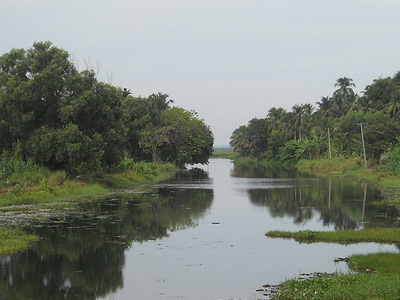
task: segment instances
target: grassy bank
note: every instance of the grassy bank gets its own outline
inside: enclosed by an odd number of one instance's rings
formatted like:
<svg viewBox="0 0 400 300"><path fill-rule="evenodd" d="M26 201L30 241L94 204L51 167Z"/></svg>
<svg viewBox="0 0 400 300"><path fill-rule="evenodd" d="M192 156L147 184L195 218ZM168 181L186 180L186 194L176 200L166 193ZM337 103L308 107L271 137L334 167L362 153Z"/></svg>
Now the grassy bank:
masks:
<svg viewBox="0 0 400 300"><path fill-rule="evenodd" d="M223 147L221 148L214 148L214 150L212 154L212 158L220 158L233 159L231 160L238 158L238 154L234 152L232 148L227 147Z"/></svg>
<svg viewBox="0 0 400 300"><path fill-rule="evenodd" d="M75 205L64 201L72 199L76 200L88 197L102 195L119 188L125 188L143 185L156 182L172 177L179 169L173 164L136 163L130 162L123 166L123 171L116 172L102 173L80 176L73 179L68 178L65 172L61 171L55 172L46 172L29 169L19 174L12 174L11 179L4 180L0 186L0 210L24 210L17 205L30 205L28 209L32 209L32 206L40 208L42 203L59 203L59 204L51 206L53 210L63 208L67 205ZM30 242L37 238L26 234L19 230L5 229L0 227L0 254L6 254L27 248Z"/></svg>
<svg viewBox="0 0 400 300"><path fill-rule="evenodd" d="M296 168L301 172L304 172L314 174L316 173L321 176L343 176L354 177L363 180L371 181L384 191L387 196L386 203L389 202L395 204L400 204L400 177L385 171L382 166L378 166L366 169L365 168L361 159L353 158L335 158L331 159L301 160L296 164Z"/></svg>
<svg viewBox="0 0 400 300"><path fill-rule="evenodd" d="M300 299L327 300L379 299L392 300L400 298L400 253L376 253L365 255L354 255L347 258L349 267L358 273L350 274L344 274L324 275L307 279L295 279L286 281L278 286L278 293L271 295L271 299L280 300L295 300ZM331 242L344 243L367 242L392 243L400 243L400 229L396 228L378 228L355 231L321 232L308 230L296 232L272 231L265 234L270 237L292 238L300 242Z"/></svg>
<svg viewBox="0 0 400 300"><path fill-rule="evenodd" d="M18 183L3 184L0 190L0 207L14 205L47 203L92 196L104 194L116 188L123 188L141 185L148 183L160 181L174 175L179 169L173 164L136 163L122 171L117 172L101 173L79 176L74 179L69 179L64 171L60 171L51 173L34 183L23 180L23 176Z"/></svg>

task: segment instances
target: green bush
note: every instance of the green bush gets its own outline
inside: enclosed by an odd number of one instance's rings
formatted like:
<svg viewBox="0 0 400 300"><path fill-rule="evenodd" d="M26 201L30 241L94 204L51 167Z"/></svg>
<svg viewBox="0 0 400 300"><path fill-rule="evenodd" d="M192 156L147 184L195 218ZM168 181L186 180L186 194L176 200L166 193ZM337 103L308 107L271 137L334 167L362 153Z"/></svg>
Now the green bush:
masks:
<svg viewBox="0 0 400 300"><path fill-rule="evenodd" d="M387 154L387 156L384 162L386 165L386 170L391 173L395 175L400 175L400 138L397 138L397 144L392 147Z"/></svg>
<svg viewBox="0 0 400 300"><path fill-rule="evenodd" d="M67 175L65 171L63 170L61 171L56 171L51 174L48 179L48 184L52 186L59 186L63 185L67 178Z"/></svg>
<svg viewBox="0 0 400 300"><path fill-rule="evenodd" d="M28 186L38 184L42 179L47 177L50 173L50 171L42 166L39 165L30 160L24 161L24 160L12 157L6 157L4 156L0 158L0 180L3 186L6 184L13 185L20 184Z"/></svg>

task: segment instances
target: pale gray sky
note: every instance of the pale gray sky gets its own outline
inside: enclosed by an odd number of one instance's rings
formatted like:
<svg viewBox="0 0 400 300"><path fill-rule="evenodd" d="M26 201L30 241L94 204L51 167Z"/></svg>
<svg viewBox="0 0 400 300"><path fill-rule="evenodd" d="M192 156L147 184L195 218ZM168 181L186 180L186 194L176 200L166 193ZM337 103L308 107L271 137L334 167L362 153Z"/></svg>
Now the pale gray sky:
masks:
<svg viewBox="0 0 400 300"><path fill-rule="evenodd" d="M85 68L84 61L89 62L99 70L99 79L105 81L111 80L114 85L128 88L138 97L160 92L169 94L177 106L197 111L214 132L216 145L228 145L231 132L241 125L245 125L252 117L263 118L271 107L281 107L290 110L294 104L316 103L323 96L331 95L337 78L345 76L353 79L359 93L376 78L392 76L400 69L400 0L200 0L1 0L0 30L1 34L0 55L14 48L30 48L35 41L50 41L56 46L67 50L79 64L81 69Z"/></svg>

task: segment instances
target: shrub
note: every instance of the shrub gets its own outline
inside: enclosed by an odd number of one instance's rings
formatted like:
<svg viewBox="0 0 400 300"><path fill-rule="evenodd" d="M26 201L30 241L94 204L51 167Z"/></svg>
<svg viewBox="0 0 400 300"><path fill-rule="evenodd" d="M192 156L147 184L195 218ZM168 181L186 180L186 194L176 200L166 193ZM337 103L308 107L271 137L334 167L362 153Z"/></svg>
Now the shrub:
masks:
<svg viewBox="0 0 400 300"><path fill-rule="evenodd" d="M400 175L400 138L397 138L397 144L392 147L387 154L386 158L384 161L386 164L386 168L387 170L395 175Z"/></svg>
<svg viewBox="0 0 400 300"><path fill-rule="evenodd" d="M67 176L66 172L62 170L63 171L58 171L54 172L49 176L48 180L48 184L52 186L59 186L63 185L67 178Z"/></svg>

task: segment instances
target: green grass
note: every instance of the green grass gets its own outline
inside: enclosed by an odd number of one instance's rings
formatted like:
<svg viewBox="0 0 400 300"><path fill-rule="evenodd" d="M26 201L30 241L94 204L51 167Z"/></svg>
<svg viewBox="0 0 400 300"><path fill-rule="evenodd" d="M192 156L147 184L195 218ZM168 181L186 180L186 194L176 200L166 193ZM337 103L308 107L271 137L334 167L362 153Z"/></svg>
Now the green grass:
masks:
<svg viewBox="0 0 400 300"><path fill-rule="evenodd" d="M96 184L82 185L77 182L70 182L62 186L48 190L27 189L18 193L8 193L6 196L0 197L0 207L12 205L36 204L63 201L70 199L75 199L85 197L93 196L106 193L110 190L103 186Z"/></svg>
<svg viewBox="0 0 400 300"><path fill-rule="evenodd" d="M19 251L26 250L32 242L37 241L38 237L31 235L27 234L20 230L14 230L6 228L0 228L0 254L5 255L13 253Z"/></svg>
<svg viewBox="0 0 400 300"><path fill-rule="evenodd" d="M393 253L379 252L381 253L376 253L365 255L355 255L351 256L349 264L350 267L355 270L371 272L376 272L384 274L400 274L400 253Z"/></svg>
<svg viewBox="0 0 400 300"><path fill-rule="evenodd" d="M282 238L292 238L299 242L330 242L346 244L352 243L367 242L390 243L400 243L400 228L373 228L371 229L355 230L327 232L320 231L304 230L296 232L276 231L271 231L265 234L269 237Z"/></svg>
<svg viewBox="0 0 400 300"><path fill-rule="evenodd" d="M279 286L279 292L271 297L272 299L279 300L356 300L364 299L362 300L391 300L400 299L400 274L369 274L363 273L359 274L325 276L304 280L290 280L283 283Z"/></svg>
<svg viewBox="0 0 400 300"><path fill-rule="evenodd" d="M350 158L336 157L338 158L327 159L323 159L307 160L303 159L297 162L296 167L297 168L303 171L308 171L313 172L324 173L328 175L343 175L350 174L350 172L362 169L362 161L357 158Z"/></svg>
<svg viewBox="0 0 400 300"><path fill-rule="evenodd" d="M233 160L238 158L239 156L239 155L231 150L214 150L213 155L212 153L212 158L224 158Z"/></svg>
<svg viewBox="0 0 400 300"><path fill-rule="evenodd" d="M43 203L57 203L51 208L57 210L73 204L64 201L71 199L77 200L87 197L97 196L105 194L109 192L114 188L118 188L148 183L166 179L174 175L179 170L176 166L172 164L133 163L122 171L111 173L103 173L93 174L89 176L83 176L75 180L68 180L65 171L60 171L54 172L41 176L38 180L32 181L21 178L13 184L7 182L0 191L0 204L1 210L25 210L21 207L11 205L35 204L34 208L41 208ZM0 254L8 254L13 252L27 249L32 241L38 238L20 231L0 228Z"/></svg>
<svg viewBox="0 0 400 300"><path fill-rule="evenodd" d="M154 182L166 179L174 175L179 170L176 166L172 164L133 163L123 171L108 173L99 173L83 176L76 180L68 180L65 172L61 171L54 172L43 178L34 185L21 182L6 187L0 190L0 207L14 205L47 203L92 196L105 194L109 192L114 188L121 188Z"/></svg>
<svg viewBox="0 0 400 300"><path fill-rule="evenodd" d="M349 258L349 267L353 270L359 272L354 274L343 274L325 275L313 278L305 279L295 279L286 281L278 286L278 293L272 295L270 299L281 300L295 300L299 299L326 300L352 300L361 299L378 300L376 299L385 300L400 299L400 253L375 253L364 255L354 255ZM400 242L400 228L375 228L377 229L351 230L347 231L325 232L306 230L295 232L275 231L271 231L266 234L269 237L292 238L300 242L328 242L345 243L365 242L396 243Z"/></svg>

